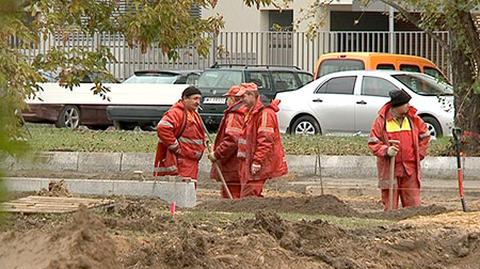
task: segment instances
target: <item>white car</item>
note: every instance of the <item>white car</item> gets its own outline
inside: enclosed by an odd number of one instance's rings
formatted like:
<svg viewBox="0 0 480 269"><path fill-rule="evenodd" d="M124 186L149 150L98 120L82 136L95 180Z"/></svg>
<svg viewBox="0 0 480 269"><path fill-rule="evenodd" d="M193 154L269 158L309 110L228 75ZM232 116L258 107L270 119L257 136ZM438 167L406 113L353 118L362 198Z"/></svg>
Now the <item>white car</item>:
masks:
<svg viewBox="0 0 480 269"><path fill-rule="evenodd" d="M296 90L277 94L276 99L281 99L280 110L278 114L280 131L284 133L301 134L332 134L343 135L347 134L368 135L374 120L378 114L379 109L390 100L388 93L393 90L403 89L413 97L409 103L418 110L417 114L424 120L432 136L437 137L444 135L450 135L454 120L453 89L450 85L441 82L425 74L397 71L380 71L350 71L333 73L322 77Z"/></svg>

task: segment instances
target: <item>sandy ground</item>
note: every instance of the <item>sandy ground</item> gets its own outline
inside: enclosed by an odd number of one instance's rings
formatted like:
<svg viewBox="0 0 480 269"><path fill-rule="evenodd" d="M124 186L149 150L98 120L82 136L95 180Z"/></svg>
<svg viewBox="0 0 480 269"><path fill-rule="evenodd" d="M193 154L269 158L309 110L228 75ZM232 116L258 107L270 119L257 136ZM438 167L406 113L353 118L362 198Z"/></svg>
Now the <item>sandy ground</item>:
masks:
<svg viewBox="0 0 480 269"><path fill-rule="evenodd" d="M90 210L83 208L78 213L57 215L49 214L11 214L4 217L5 221L0 230L0 268L186 268L386 268L480 268L480 197L473 193L467 200L470 212L461 212L459 200L455 191L433 190L424 192L422 207L403 209L388 213L383 212L376 189L360 188L327 188L324 195L307 190L303 184L293 184L289 179L268 183L264 199L244 199L237 202L219 199L218 183L202 184L198 194L199 205L192 209L178 209L175 215L171 215L169 205L157 199L146 199L119 197L108 197L117 201L113 207ZM71 195L59 185L52 184L52 191L44 190L41 195ZM10 199L29 194L10 194Z"/></svg>

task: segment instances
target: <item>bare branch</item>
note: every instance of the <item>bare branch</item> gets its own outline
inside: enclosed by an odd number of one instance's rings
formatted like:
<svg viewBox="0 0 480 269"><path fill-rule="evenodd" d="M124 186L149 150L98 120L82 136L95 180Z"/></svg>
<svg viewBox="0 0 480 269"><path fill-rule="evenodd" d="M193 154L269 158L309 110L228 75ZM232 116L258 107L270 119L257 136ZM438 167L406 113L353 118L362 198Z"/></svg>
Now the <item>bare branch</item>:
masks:
<svg viewBox="0 0 480 269"><path fill-rule="evenodd" d="M472 50L471 54L474 58L476 63L480 63L480 53L478 53L478 52L480 48L480 38L473 20L472 15L470 12L463 11L459 11L459 13L458 17L459 17L461 21L459 22L465 32L466 35L468 39L468 42L469 46Z"/></svg>

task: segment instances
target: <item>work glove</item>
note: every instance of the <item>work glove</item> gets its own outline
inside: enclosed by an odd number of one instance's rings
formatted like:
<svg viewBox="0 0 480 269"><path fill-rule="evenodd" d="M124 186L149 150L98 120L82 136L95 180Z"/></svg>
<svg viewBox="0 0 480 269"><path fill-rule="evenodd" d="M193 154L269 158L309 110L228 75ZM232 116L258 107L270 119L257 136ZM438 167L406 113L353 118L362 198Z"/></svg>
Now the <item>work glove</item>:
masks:
<svg viewBox="0 0 480 269"><path fill-rule="evenodd" d="M258 164L253 163L251 167L251 174L254 175L260 171L261 170L261 166L262 165Z"/></svg>
<svg viewBox="0 0 480 269"><path fill-rule="evenodd" d="M387 154L389 157L393 157L396 156L399 150L397 146L389 146L387 150Z"/></svg>
<svg viewBox="0 0 480 269"><path fill-rule="evenodd" d="M207 155L207 156L210 161L215 162L217 161L217 159L214 154L214 152L212 152Z"/></svg>
<svg viewBox="0 0 480 269"><path fill-rule="evenodd" d="M177 141L176 143L169 146L168 145L168 149L175 153L176 155L180 155L181 154L181 150Z"/></svg>

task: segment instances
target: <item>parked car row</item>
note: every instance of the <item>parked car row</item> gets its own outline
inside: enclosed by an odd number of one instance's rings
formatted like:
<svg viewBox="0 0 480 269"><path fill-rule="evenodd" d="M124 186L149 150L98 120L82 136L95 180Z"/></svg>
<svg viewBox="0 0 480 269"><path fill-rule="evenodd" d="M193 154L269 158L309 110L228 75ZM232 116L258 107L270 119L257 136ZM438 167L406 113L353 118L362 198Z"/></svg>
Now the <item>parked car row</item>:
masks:
<svg viewBox="0 0 480 269"><path fill-rule="evenodd" d="M331 53L320 56L316 66L315 76L296 67L267 65L217 64L205 70L161 71L138 71L120 84L108 84L114 96L118 88L123 96L109 101L101 100L83 95L93 95L90 90L85 92L84 88L91 88L92 84L84 84L70 92L53 83L43 84L46 96L59 95L46 101L28 101L30 109L22 113L27 121L44 122L53 122L58 127L75 128L82 124L95 129L103 129L112 124L118 129L132 130L137 126L144 130L154 130L157 123L170 106L180 98L180 94L174 98L172 94L180 89L175 84L184 88L190 85L196 85L202 92L203 97L200 113L208 128L215 131L219 124L226 106L226 99L223 95L231 86L246 82L256 83L262 97L269 99L277 98L281 100L279 115L281 131L294 134L367 134L379 108L389 100L388 91L402 89L413 96L411 103L419 109L418 113L424 120L433 136L448 135L453 124L453 100L452 87L445 82L446 78L431 61L417 56L376 53ZM129 90L134 98L122 99ZM389 71L384 69L413 71L414 72ZM383 71L361 71L380 69ZM148 93L138 89L147 89ZM344 72L341 70L357 70Z"/></svg>

